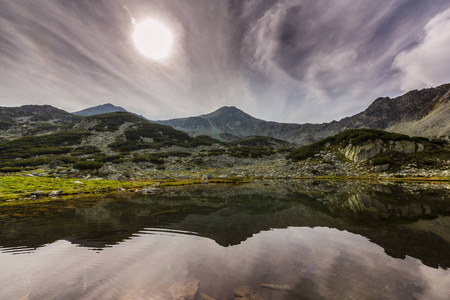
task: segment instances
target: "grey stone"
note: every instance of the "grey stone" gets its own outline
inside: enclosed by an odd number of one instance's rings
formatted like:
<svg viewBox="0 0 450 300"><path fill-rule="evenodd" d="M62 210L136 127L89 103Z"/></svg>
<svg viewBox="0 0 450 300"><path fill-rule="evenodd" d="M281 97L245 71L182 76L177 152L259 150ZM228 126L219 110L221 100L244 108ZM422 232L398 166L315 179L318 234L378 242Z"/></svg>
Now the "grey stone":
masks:
<svg viewBox="0 0 450 300"><path fill-rule="evenodd" d="M100 168L99 173L102 176L107 176L109 175L117 172L116 168L113 167L113 166L106 164Z"/></svg>
<svg viewBox="0 0 450 300"><path fill-rule="evenodd" d="M57 197L61 195L62 194L62 190L56 190L58 191L53 191L48 194L49 197Z"/></svg>
<svg viewBox="0 0 450 300"><path fill-rule="evenodd" d="M127 177L123 175L119 175L117 180L120 181L126 181L128 178Z"/></svg>
<svg viewBox="0 0 450 300"><path fill-rule="evenodd" d="M341 153L349 159L358 162L362 162L373 157L378 154L382 152L382 141L378 140L375 141L369 140L363 143L356 145L349 144L348 146L343 149L341 149Z"/></svg>
<svg viewBox="0 0 450 300"><path fill-rule="evenodd" d="M207 173L202 176L202 180L207 180L212 179L214 178L212 174L208 173Z"/></svg>
<svg viewBox="0 0 450 300"><path fill-rule="evenodd" d="M160 188L152 187L146 187L142 189L142 194L151 195L157 194L161 194L161 193L165 192L165 190Z"/></svg>
<svg viewBox="0 0 450 300"><path fill-rule="evenodd" d="M59 166L63 164L63 162L59 160L55 159L52 159L48 166L50 167L48 168L54 169Z"/></svg>
<svg viewBox="0 0 450 300"><path fill-rule="evenodd" d="M424 151L424 145L420 143L417 143L417 150L415 151L420 152Z"/></svg>
<svg viewBox="0 0 450 300"><path fill-rule="evenodd" d="M44 192L40 191L34 191L33 193L32 191L32 196L35 196L37 198L42 197L44 196Z"/></svg>
<svg viewBox="0 0 450 300"><path fill-rule="evenodd" d="M169 292L171 292L172 300L194 300L198 295L200 280L196 279L188 279L190 280L185 280L177 282L173 284L169 287Z"/></svg>
<svg viewBox="0 0 450 300"><path fill-rule="evenodd" d="M371 171L375 173L377 173L389 170L389 164L381 164L383 165L378 165L373 167Z"/></svg>
<svg viewBox="0 0 450 300"><path fill-rule="evenodd" d="M107 176L108 181L109 180L113 180L114 181L119 179L119 176L122 176L119 174L111 174Z"/></svg>

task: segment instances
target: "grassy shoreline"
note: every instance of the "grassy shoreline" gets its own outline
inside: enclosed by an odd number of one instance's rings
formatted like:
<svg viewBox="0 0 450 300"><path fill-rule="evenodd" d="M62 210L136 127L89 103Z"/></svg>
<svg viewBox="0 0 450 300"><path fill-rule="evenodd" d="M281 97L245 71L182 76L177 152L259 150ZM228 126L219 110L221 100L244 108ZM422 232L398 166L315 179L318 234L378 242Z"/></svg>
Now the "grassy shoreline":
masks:
<svg viewBox="0 0 450 300"><path fill-rule="evenodd" d="M120 191L138 191L146 187L150 187L156 185L160 187L179 186L184 186L206 183L219 183L226 184L247 183L253 180L264 179L288 179L284 178L258 177L246 179L241 178L211 179L207 181L199 179L176 179L156 180L152 179L144 180L134 180L122 181L97 179L99 180L85 179L64 179L44 177L8 176L2 176L0 179L0 206L16 203L32 201L34 202L45 201L49 201L56 198L47 197L51 191L60 191L60 195L57 199L65 198L77 195L88 195L105 194ZM450 183L450 178L446 177L406 177L400 178L366 177L346 177L319 176L311 178L312 177L288 178L291 180L324 180L385 182L389 181L396 182L411 182ZM32 196L37 191L42 192L43 196L33 199Z"/></svg>
<svg viewBox="0 0 450 300"><path fill-rule="evenodd" d="M79 195L86 195L105 194L120 191L132 191L156 185L160 187L177 186L184 186L196 184L200 184L205 181L198 179L186 179L178 180L174 179L160 180L134 180L122 181L97 179L99 180L85 179L64 179L44 177L8 176L2 176L0 179L0 206L20 200L37 202L47 199L54 199L47 195L53 191L61 191L59 199L63 197ZM228 179L210 179L207 183L223 183L228 184L250 182L241 178L230 178ZM33 193L42 192L43 196L36 199L32 199Z"/></svg>

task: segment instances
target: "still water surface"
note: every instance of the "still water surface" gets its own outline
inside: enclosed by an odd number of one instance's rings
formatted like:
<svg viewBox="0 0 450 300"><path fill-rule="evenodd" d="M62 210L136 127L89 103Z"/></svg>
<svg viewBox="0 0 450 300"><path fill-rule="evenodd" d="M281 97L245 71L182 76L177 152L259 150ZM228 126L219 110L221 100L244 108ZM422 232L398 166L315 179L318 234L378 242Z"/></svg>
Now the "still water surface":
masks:
<svg viewBox="0 0 450 300"><path fill-rule="evenodd" d="M443 184L390 184L376 185L357 182L265 181L240 186L210 185L169 189L164 195L138 196L128 193L105 196L102 200L85 198L0 208L0 299L171 299L170 286L176 282L188 279L200 279L199 291L217 299L234 299L233 289L245 285L251 286L263 299L448 299L450 292L450 186ZM261 284L289 285L290 291L269 290Z"/></svg>

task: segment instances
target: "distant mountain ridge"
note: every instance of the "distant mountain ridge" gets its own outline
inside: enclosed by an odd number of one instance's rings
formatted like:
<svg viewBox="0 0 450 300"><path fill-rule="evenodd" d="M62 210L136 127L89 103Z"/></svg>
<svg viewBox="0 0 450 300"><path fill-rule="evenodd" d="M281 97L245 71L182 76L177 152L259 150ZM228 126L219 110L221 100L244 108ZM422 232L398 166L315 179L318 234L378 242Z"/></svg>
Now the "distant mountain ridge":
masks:
<svg viewBox="0 0 450 300"><path fill-rule="evenodd" d="M193 136L206 135L224 141L236 140L251 136L265 136L289 142L298 145L306 145L338 133L344 130L363 128L378 129L415 136L434 137L450 137L450 83L438 87L411 91L401 96L394 98L378 98L364 111L353 116L344 118L339 121L319 124L302 124L270 122L255 118L233 106L225 106L211 113L198 116L151 122L170 126ZM91 116L114 112L127 112L124 108L107 103L99 106L88 108L72 114L49 105L27 105L19 107L0 107L0 138L13 138L25 135L34 135L54 132L71 126L71 124L84 116Z"/></svg>
<svg viewBox="0 0 450 300"><path fill-rule="evenodd" d="M271 122L258 119L249 115L235 107L223 107L211 113L194 117L182 118L160 121L156 121L157 123L171 126L176 129L183 131L192 136L203 135L208 135L221 140L229 140L241 138L247 136L268 136L283 140L300 145L305 145L338 133L346 129L368 128L386 130L411 135L431 137L436 136L450 136L450 83L438 87L411 91L401 96L392 99L388 97L376 99L366 110L353 116L322 124L295 124Z"/></svg>
<svg viewBox="0 0 450 300"><path fill-rule="evenodd" d="M110 103L106 103L106 104L99 105L94 107L87 108L76 112L73 112L74 115L85 116L85 117L95 115L107 113L117 112L122 111L122 112L126 112L128 111L119 106L116 106Z"/></svg>

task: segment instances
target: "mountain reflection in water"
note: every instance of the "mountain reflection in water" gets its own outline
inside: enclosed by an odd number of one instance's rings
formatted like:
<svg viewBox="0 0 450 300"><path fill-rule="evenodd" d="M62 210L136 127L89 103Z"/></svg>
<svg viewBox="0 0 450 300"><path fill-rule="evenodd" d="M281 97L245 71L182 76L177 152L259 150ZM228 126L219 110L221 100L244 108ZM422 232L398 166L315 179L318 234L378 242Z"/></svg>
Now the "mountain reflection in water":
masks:
<svg viewBox="0 0 450 300"><path fill-rule="evenodd" d="M128 193L106 196L101 201L85 198L0 208L0 299L143 299L170 299L169 287L175 282L188 278L200 279L200 291L217 299L233 299L233 288L249 284L266 299L327 299L331 298L378 299L446 299L450 292L450 215L450 186L445 184L372 184L356 182L305 181L263 181L239 186L207 185L169 189L167 194L154 196L134 196ZM276 291L263 288L262 283L289 285L291 291Z"/></svg>

